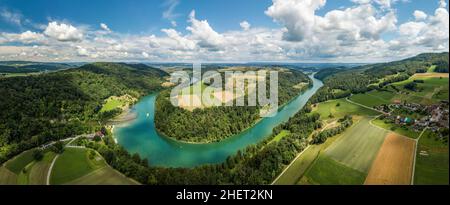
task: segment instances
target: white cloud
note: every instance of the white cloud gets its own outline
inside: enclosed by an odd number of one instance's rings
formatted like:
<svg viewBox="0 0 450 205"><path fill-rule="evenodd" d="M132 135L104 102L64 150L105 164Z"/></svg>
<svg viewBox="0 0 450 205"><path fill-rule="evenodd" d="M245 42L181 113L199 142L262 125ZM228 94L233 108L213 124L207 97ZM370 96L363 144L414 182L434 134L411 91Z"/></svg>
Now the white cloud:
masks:
<svg viewBox="0 0 450 205"><path fill-rule="evenodd" d="M422 11L418 10L415 10L413 14L415 18L415 19L420 21L421 20L425 20L427 18L427 14Z"/></svg>
<svg viewBox="0 0 450 205"><path fill-rule="evenodd" d="M8 10L5 8L4 8L0 10L0 15L2 18L3 19L8 22L19 26L22 26L22 14Z"/></svg>
<svg viewBox="0 0 450 205"><path fill-rule="evenodd" d="M325 0L273 0L273 4L266 12L266 14L285 27L284 39L290 41L302 41L305 39L311 40L326 33L327 38L332 38L333 34L337 34L337 40L343 40L356 41L364 38L377 40L383 32L394 30L396 26L397 19L394 11L388 11L383 15L379 15L379 11L366 1L357 1L361 4L355 7L348 8L344 10L334 10L330 11L323 16L314 15L316 11L325 5Z"/></svg>
<svg viewBox="0 0 450 205"><path fill-rule="evenodd" d="M9 33L0 33L0 37L4 37L2 38L0 38L0 44L3 40L3 42L20 42L25 44L40 43L44 43L46 40L45 36L42 34L30 31L27 31L19 34Z"/></svg>
<svg viewBox="0 0 450 205"><path fill-rule="evenodd" d="M201 48L202 47L213 49L218 49L224 42L223 36L218 33L214 30L212 29L207 20L197 20L195 16L195 10L192 10L189 16L189 21L191 25L187 27L187 30L191 32L192 37L197 40L198 40L198 44Z"/></svg>
<svg viewBox="0 0 450 205"><path fill-rule="evenodd" d="M107 32L111 32L110 28L106 25L107 24L102 23L100 24L100 28Z"/></svg>
<svg viewBox="0 0 450 205"><path fill-rule="evenodd" d="M249 30L251 26L251 24L246 21L242 21L240 24L240 27L245 31Z"/></svg>
<svg viewBox="0 0 450 205"><path fill-rule="evenodd" d="M169 20L172 26L175 27L177 26L177 22L174 20L180 15L177 13L175 13L175 10L178 5L179 5L180 1L178 0L165 0L167 1L163 4L167 7L165 11L163 12L162 17L165 19Z"/></svg>
<svg viewBox="0 0 450 205"><path fill-rule="evenodd" d="M439 7L442 8L446 8L447 4L445 0L440 0L439 3Z"/></svg>
<svg viewBox="0 0 450 205"><path fill-rule="evenodd" d="M142 34L127 34L116 32L108 32L109 26L73 26L67 23L49 22L46 27L21 33L0 33L0 59L15 59L43 61L131 61L136 60L177 62L208 61L231 61L235 62L250 61L306 61L369 62L393 60L410 56L425 52L448 51L448 10L442 7L437 8L434 14L426 14L419 11L413 13L413 20L397 24L396 8L386 8L374 0L352 0L356 3L350 7L331 10L318 15L316 11L325 6L326 1L308 0L273 0L273 5L269 7L265 13L281 25L281 28L254 28L247 21L240 22L241 29L219 32L213 29L214 22L210 22L206 19L198 19L193 10L189 16L187 29L161 28L162 35ZM387 41L382 37L388 33L391 40ZM390 1L388 5L392 6L396 1ZM7 44L11 42L18 44Z"/></svg>
<svg viewBox="0 0 450 205"><path fill-rule="evenodd" d="M74 41L72 42L81 41L83 38L83 32L75 27L69 24L53 22L49 22L48 26L47 27L44 32L44 34L59 41L64 41L62 42L69 41Z"/></svg>

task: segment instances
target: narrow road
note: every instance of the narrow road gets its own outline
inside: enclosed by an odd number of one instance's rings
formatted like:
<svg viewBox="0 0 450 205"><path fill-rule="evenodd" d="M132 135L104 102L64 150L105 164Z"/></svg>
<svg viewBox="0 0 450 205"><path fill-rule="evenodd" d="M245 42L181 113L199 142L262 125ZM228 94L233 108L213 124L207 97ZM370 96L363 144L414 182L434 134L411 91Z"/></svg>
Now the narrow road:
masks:
<svg viewBox="0 0 450 205"><path fill-rule="evenodd" d="M65 146L65 148L86 148L83 146L71 146L70 144L76 140L77 139L81 137L85 136L87 135L78 135L78 136L71 138L67 138L60 141L64 141L71 140ZM46 185L50 185L50 180L53 167L57 159L57 158L61 155L57 154L52 161L52 162L47 173L47 176ZM43 146L40 147L42 148L46 148L56 143L57 142L52 142Z"/></svg>
<svg viewBox="0 0 450 205"><path fill-rule="evenodd" d="M352 101L348 98L346 98L346 101L353 104L369 109L377 112L382 113L386 115L386 114L390 114L382 111L380 111L379 110L363 105L359 103L357 103L353 101Z"/></svg>
<svg viewBox="0 0 450 205"><path fill-rule="evenodd" d="M415 167L416 163L417 153L419 140L420 140L423 135L428 128L429 127L425 127L424 129L416 140L415 147L414 155L413 166L412 176L411 181L411 185L414 185L414 180L416 165Z"/></svg>
<svg viewBox="0 0 450 205"><path fill-rule="evenodd" d="M308 140L308 146L294 158L291 162L282 172L283 173L280 173L270 185L274 185L284 173L288 170L301 155L311 147ZM320 130L319 132L321 132L328 128L329 126L333 124L334 123L328 123L325 127ZM311 134L312 135L314 132Z"/></svg>

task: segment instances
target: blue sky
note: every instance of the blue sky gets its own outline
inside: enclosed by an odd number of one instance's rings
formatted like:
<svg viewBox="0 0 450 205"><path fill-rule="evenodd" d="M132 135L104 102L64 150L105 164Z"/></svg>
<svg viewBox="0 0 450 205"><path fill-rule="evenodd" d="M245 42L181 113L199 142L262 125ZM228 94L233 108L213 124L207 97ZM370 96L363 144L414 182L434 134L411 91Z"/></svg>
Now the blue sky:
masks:
<svg viewBox="0 0 450 205"><path fill-rule="evenodd" d="M306 45L303 39L307 38L313 41L322 38L329 38L325 34L314 34L319 30L327 30L319 25L320 20L330 25L334 19L325 19L326 14L338 10L343 11L369 5L376 10L372 15L375 20L374 26L381 26L374 30L370 28L362 28L361 22L341 16L349 27L334 28L339 35L330 38L337 38L330 44L351 45L360 48L375 44L383 44L380 40L392 45L383 45L385 49L396 46L408 37L419 39L419 34L406 31L407 29L425 29L421 22L431 25L432 17L443 1L435 0L329 0L320 5L309 5L308 0L147 0L31 0L0 0L0 40L0 45L4 55L12 53L13 48L25 52L27 46L36 48L40 46L55 50L63 50L64 46L74 48L72 56L66 52L65 58L96 60L94 53L103 52L95 48L86 48L96 43L95 39L110 37L111 43L127 45L126 40L131 41L129 36L134 36L140 42L149 41L155 45L170 44L171 48L178 46L167 42L171 39L180 45L177 53L183 52L192 56L192 50L202 53L195 58L214 61L232 61L231 51L246 53L249 59L235 59L239 61L250 61L254 60L271 61L265 56L251 56L272 47L284 53L271 60L302 61L318 61L322 60L335 61L357 61L357 54L351 59L344 59L344 55L334 54L332 49L325 48L326 52L318 52L324 45ZM136 60L171 60L177 57L159 53L163 48L128 48L120 58L103 56L103 60L123 59L132 54L141 56L129 57ZM243 37L263 44L259 50L251 50L251 46L245 47L226 45L227 41ZM66 39L50 32L61 32L57 29L69 29L71 25L80 35ZM430 51L448 51L448 42L436 45L412 45L417 50L424 46ZM448 6L445 1L444 9L447 13L439 16L443 23L448 23ZM392 53L382 55L375 52L373 57L378 61L392 55ZM418 20L413 14L418 9L428 17ZM98 32L101 23L105 24L109 30L107 34ZM307 24L313 18L320 19L313 21L313 26L302 28L300 22ZM276 1L292 2L292 8L284 7L281 3L277 5ZM391 51L401 57L411 55L414 53ZM342 42L342 36L352 36L353 42ZM250 24L250 29L245 29L239 24L245 21ZM175 31L179 35L169 36L167 29ZM56 56L48 56L43 60L62 59ZM51 21L55 23L56 30L49 29ZM443 33L440 40L448 38L448 33ZM383 21L383 17L392 19L391 23ZM28 31L27 38L18 36ZM410 22L417 22L406 25L400 30L401 25ZM272 6L274 11L270 14L266 13ZM313 11L312 15L297 15ZM193 31L185 28L194 26L198 22ZM354 44L365 41L366 46ZM188 16L195 10L195 18ZM358 34L349 29L362 30ZM141 59L143 56L154 56L147 59ZM159 39L147 39L153 35ZM389 8L382 2L389 2ZM249 38L259 36L258 40ZM349 11L347 15L356 15ZM415 36L403 36L411 33ZM168 36L169 40L163 39Z"/></svg>

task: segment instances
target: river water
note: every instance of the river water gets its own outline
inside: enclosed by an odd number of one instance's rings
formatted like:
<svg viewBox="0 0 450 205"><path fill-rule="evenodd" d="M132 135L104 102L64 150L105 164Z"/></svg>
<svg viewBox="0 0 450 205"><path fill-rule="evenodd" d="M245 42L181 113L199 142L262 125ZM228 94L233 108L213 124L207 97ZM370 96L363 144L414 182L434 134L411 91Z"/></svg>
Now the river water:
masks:
<svg viewBox="0 0 450 205"><path fill-rule="evenodd" d="M154 122L155 102L157 94L153 94L143 98L133 107L133 112L136 112L138 116L134 121L116 128L114 133L118 143L131 153L137 153L143 158L147 158L151 166L176 167L192 167L205 164L222 163L228 156L233 155L239 150L243 150L248 146L259 142L270 136L274 127L286 121L306 105L307 102L323 84L321 81L310 76L314 83L312 87L295 98L286 105L273 117L260 120L257 124L243 132L220 142L208 144L190 144L178 142L159 135L156 130Z"/></svg>

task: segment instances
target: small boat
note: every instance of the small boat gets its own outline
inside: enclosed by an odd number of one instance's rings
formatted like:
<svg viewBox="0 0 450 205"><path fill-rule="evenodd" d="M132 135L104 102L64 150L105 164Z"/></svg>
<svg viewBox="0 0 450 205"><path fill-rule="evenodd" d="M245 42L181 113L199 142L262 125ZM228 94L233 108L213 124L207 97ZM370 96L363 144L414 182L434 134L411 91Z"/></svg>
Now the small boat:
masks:
<svg viewBox="0 0 450 205"><path fill-rule="evenodd" d="M149 113L146 114L147 118L151 115Z"/></svg>

